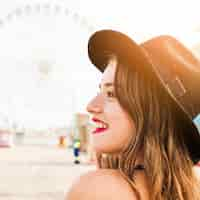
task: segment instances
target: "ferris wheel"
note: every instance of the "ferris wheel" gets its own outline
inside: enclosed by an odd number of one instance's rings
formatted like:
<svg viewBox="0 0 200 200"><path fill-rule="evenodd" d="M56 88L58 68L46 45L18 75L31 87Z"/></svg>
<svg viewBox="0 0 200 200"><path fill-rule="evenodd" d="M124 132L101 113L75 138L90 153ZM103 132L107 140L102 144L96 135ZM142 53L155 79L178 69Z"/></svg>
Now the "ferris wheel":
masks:
<svg viewBox="0 0 200 200"><path fill-rule="evenodd" d="M79 44L83 41L83 37L87 35L94 30L94 26L90 24L89 20L86 17L82 16L77 12L61 4L57 4L48 2L50 3L32 3L21 5L9 11L5 16L0 18L0 41L3 54L0 55L2 59L7 58L18 59L29 60L29 63L24 63L24 65L31 65L36 68L39 79L47 79L54 67L56 56L62 59L68 54L72 55L74 50L78 51L80 48Z"/></svg>
<svg viewBox="0 0 200 200"><path fill-rule="evenodd" d="M86 59L86 55L87 40L92 31L96 28L90 23L88 19L72 9L71 8L61 4L48 2L50 3L25 3L12 9L0 18L0 52L0 71L3 70L3 73L0 72L0 79L5 79L6 83L2 84L2 91L6 92L4 86L10 87L6 90L12 92L15 97L18 90L11 88L12 84L19 88L27 87L26 92L32 95L30 91L35 89L35 95L41 96L40 102L42 98L42 91L37 92L35 87L40 89L48 84L48 87L57 84L58 80L63 80L73 78L69 69L73 69L76 73L80 70L79 66L87 63ZM29 101L27 96L26 99L21 106L25 109L34 109L34 104L38 100ZM18 107L15 102L19 103L22 99L12 99L12 107ZM56 86L51 89L56 93L58 100L60 94ZM63 90L67 88L62 88L62 84L58 85L59 90ZM45 107L45 99L42 106ZM12 121L19 121L18 118ZM26 115L30 115L27 110ZM47 98L51 100L51 96ZM12 94L7 95L12 96Z"/></svg>

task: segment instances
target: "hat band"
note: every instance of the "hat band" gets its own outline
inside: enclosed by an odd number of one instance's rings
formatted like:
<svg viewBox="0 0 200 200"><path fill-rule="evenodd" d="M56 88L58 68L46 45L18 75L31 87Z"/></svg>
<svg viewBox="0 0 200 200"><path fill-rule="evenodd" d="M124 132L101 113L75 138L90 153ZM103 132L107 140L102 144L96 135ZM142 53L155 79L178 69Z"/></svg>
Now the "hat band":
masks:
<svg viewBox="0 0 200 200"><path fill-rule="evenodd" d="M200 112L193 120L193 121L195 124L199 132L200 132Z"/></svg>
<svg viewBox="0 0 200 200"><path fill-rule="evenodd" d="M175 94L179 97L181 97L185 95L187 91L182 82L178 76L177 75L174 79L170 79L167 81L166 82L166 86L167 86L170 91L171 89L172 94Z"/></svg>

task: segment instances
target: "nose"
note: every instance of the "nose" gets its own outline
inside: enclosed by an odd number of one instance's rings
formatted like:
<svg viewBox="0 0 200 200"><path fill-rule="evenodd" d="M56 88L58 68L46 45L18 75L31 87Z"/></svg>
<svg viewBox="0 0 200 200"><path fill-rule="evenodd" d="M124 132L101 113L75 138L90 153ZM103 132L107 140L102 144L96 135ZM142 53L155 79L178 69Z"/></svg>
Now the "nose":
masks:
<svg viewBox="0 0 200 200"><path fill-rule="evenodd" d="M88 104L86 108L89 113L94 114L101 113L103 110L103 102L102 98L98 95L92 99Z"/></svg>

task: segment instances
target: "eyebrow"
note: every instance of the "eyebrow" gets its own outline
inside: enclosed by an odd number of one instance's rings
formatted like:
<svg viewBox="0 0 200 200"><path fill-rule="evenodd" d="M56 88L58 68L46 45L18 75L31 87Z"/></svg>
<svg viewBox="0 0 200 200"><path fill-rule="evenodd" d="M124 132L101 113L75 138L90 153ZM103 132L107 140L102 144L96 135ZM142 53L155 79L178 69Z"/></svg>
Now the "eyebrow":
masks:
<svg viewBox="0 0 200 200"><path fill-rule="evenodd" d="M110 82L102 84L106 87L114 87L114 84ZM101 88L101 84L99 84L99 88Z"/></svg>

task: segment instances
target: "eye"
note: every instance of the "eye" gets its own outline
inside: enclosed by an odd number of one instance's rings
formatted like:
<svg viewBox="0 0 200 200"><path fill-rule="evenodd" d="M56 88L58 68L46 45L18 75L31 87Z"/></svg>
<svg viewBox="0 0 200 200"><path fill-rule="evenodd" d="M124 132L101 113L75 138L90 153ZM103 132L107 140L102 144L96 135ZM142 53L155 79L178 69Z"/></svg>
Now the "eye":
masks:
<svg viewBox="0 0 200 200"><path fill-rule="evenodd" d="M107 91L106 95L108 96L106 97L114 98L115 97L114 92L110 91Z"/></svg>

